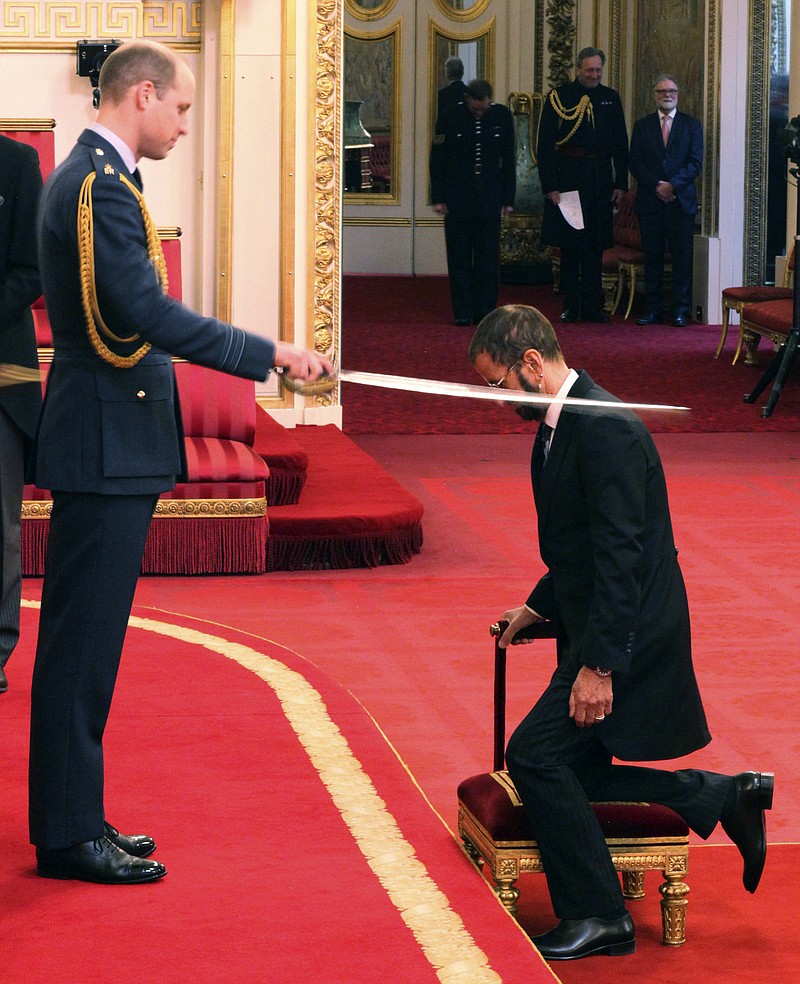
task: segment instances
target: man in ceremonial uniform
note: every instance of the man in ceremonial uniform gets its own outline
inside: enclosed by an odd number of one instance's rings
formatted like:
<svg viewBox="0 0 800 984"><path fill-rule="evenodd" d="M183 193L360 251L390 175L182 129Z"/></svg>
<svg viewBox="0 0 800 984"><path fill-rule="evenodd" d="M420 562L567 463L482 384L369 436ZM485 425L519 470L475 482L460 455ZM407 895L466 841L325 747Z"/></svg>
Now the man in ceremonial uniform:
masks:
<svg viewBox="0 0 800 984"><path fill-rule="evenodd" d="M673 76L663 75L656 80L653 93L657 111L638 120L634 126L630 148L630 170L637 181L635 210L639 218L644 259L646 311L636 324L647 325L661 323L664 257L668 247L671 259L672 281L672 323L677 327L686 326L691 315L694 222L697 211L697 196L695 182L701 170L703 157L703 139L700 121L677 110L678 84Z"/></svg>
<svg viewBox="0 0 800 984"><path fill-rule="evenodd" d="M30 306L41 294L33 219L41 190L42 182L37 153L33 148L0 135L0 363L38 369L36 341ZM20 529L24 479L24 460L35 433L41 405L41 385L37 380L4 386L0 382L0 533L2 540L0 559L0 693L6 692L8 685L4 668L19 638L21 585Z"/></svg>
<svg viewBox="0 0 800 984"><path fill-rule="evenodd" d="M196 84L186 64L163 45L136 41L122 45L104 61L99 80L101 103L96 123L82 133L73 151L47 182L39 215L39 247L42 281L53 332L55 352L43 408L34 463L36 484L52 490L53 502L32 693L29 821L40 876L116 884L150 882L165 875L164 865L148 858L156 846L150 836L124 836L105 819L102 740L150 520L160 492L171 489L184 470L183 437L171 355L252 380L263 380L276 365L296 379L312 381L331 368L328 360L195 313L165 294L166 269L158 235L142 196L137 161L142 157L162 160L185 133Z"/></svg>
<svg viewBox="0 0 800 984"><path fill-rule="evenodd" d="M545 201L542 231L543 242L560 248L560 284L564 299L562 322L582 321L606 324L610 319L603 309L602 284L602 253L613 243L613 211L628 187L628 141L623 109L617 92L601 84L605 54L596 48L584 48L578 56L576 80L551 91L544 103L540 121L537 147L539 170ZM562 192L579 192L583 228L576 228L566 220L559 207Z"/></svg>
<svg viewBox="0 0 800 984"><path fill-rule="evenodd" d="M506 753L507 769L521 798L540 850L555 913L560 922L533 941L546 960L576 959L595 954L624 955L635 950L635 933L592 801L642 801L665 804L680 815L691 829L706 839L719 823L743 855L743 887L756 891L766 859L765 811L772 807L773 774L748 772L732 776L694 769L667 770L615 764L612 760L645 761L678 758L704 746L711 740L693 667L688 602L674 542L664 472L655 444L643 422L583 372L568 368L551 324L534 308L515 304L495 310L478 327L468 353L479 374L491 385L553 398L551 405L522 405L520 416L541 421L533 446L531 472L541 557L547 569L524 602L501 615L509 624L498 643L503 647L523 641L515 638L521 629L547 619L556 627L557 665L545 690L510 739ZM608 410L579 408L582 400L607 402Z"/></svg>
<svg viewBox="0 0 800 984"><path fill-rule="evenodd" d="M438 119L430 156L431 197L435 211L444 217L448 269L455 325L476 324L496 306L499 295L499 262L501 217L513 210L516 189L514 125L510 110L492 102L492 86L484 80L474 80L467 88L464 101L453 106Z"/></svg>

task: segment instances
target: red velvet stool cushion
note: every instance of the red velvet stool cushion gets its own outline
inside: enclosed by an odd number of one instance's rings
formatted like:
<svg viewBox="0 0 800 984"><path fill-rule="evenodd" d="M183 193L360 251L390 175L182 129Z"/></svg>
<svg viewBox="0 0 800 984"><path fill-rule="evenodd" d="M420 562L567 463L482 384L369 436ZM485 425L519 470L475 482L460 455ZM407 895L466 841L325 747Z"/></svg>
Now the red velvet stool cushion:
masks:
<svg viewBox="0 0 800 984"><path fill-rule="evenodd" d="M793 294L792 288L788 288L760 285L726 287L722 292L722 297L731 302L738 304L758 303L762 302L792 298Z"/></svg>
<svg viewBox="0 0 800 984"><path fill-rule="evenodd" d="M525 812L514 786L506 772L479 774L463 781L458 788L458 799L486 830L494 842L530 842L534 840ZM592 803L593 807L606 839L634 839L639 838L684 837L688 835L688 827L683 819L671 809L658 804L632 803Z"/></svg>
<svg viewBox="0 0 800 984"><path fill-rule="evenodd" d="M793 313L793 301L790 296L788 299L767 301L760 303L750 304L743 308L741 315L741 320L746 321L770 331L786 334L791 330Z"/></svg>

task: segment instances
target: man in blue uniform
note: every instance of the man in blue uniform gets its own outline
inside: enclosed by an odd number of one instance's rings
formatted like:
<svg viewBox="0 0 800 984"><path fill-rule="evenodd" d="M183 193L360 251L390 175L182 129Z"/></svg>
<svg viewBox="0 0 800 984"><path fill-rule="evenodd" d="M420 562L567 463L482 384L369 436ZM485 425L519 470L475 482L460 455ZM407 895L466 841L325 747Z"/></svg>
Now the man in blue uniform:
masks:
<svg viewBox="0 0 800 984"><path fill-rule="evenodd" d="M448 269L455 325L464 326L477 323L496 306L499 294L499 262L501 217L513 210L516 188L514 125L511 113L506 107L492 102L493 87L485 80L474 80L467 87L463 100L439 116L430 155L431 200L435 211L444 217Z"/></svg>
<svg viewBox="0 0 800 984"><path fill-rule="evenodd" d="M542 230L543 242L560 248L560 284L564 299L561 322L607 323L609 318L602 308L602 253L613 244L613 209L620 201L628 185L628 141L623 109L618 92L601 84L605 55L599 49L585 48L578 54L576 79L551 91L544 103L540 120L537 149L540 177L545 200ZM574 228L564 217L559 208L562 192L579 192L583 228Z"/></svg>
<svg viewBox="0 0 800 984"><path fill-rule="evenodd" d="M53 502L32 696L29 823L40 876L108 883L151 882L167 873L163 865L148 858L156 846L149 836L123 836L106 820L103 798L103 736L148 529L159 493L171 489L183 470L183 439L171 354L245 378L262 381L276 365L296 379L312 381L331 369L328 360L194 313L164 293L165 267L155 227L146 209L136 165L139 158L163 159L185 133L195 85L190 69L166 47L148 42L131 42L120 47L104 62L99 81L101 104L96 123L83 132L71 154L46 183L39 218L39 246L42 281L53 331L55 352L43 408L34 463L36 484L52 491Z"/></svg>
<svg viewBox="0 0 800 984"><path fill-rule="evenodd" d="M30 306L41 294L33 221L42 184L37 153L33 148L0 135L0 363L36 369L38 364L34 329ZM41 406L41 386L35 381L0 387L0 535L3 541L0 556L0 693L6 692L8 685L4 668L19 638L21 582L20 541L20 519L24 482L24 459L34 436Z"/></svg>

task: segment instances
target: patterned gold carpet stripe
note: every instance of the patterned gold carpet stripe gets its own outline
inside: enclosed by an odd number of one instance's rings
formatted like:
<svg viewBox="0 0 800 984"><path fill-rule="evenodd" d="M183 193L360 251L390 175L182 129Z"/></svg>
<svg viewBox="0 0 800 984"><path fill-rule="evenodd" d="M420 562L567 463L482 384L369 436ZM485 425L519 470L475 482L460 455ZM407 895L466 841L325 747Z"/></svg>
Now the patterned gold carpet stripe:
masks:
<svg viewBox="0 0 800 984"><path fill-rule="evenodd" d="M347 825L366 860L417 941L442 984L502 984L500 976L488 965L488 960L414 852L345 739L328 714L322 697L300 674L259 651L208 633L148 618L132 616L130 626L204 648L232 660L259 676L273 689L288 720ZM23 601L25 607L38 608L39 602Z"/></svg>

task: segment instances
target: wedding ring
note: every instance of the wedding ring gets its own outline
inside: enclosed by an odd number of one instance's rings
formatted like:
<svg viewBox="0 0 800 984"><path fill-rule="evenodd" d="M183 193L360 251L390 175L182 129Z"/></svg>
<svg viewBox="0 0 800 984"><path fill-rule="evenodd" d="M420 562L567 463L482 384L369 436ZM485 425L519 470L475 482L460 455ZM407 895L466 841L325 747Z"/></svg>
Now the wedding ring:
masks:
<svg viewBox="0 0 800 984"><path fill-rule="evenodd" d="M601 721L605 719L605 715L595 716L595 721Z"/></svg>

